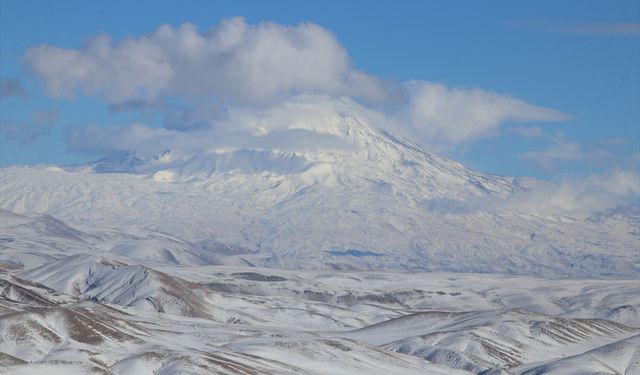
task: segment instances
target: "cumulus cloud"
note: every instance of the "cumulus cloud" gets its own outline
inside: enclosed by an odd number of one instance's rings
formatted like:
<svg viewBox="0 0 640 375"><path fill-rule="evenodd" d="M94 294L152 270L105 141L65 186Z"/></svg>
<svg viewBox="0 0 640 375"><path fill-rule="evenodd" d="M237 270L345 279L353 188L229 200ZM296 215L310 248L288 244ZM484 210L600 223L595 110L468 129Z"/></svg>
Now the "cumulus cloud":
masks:
<svg viewBox="0 0 640 375"><path fill-rule="evenodd" d="M385 113L375 122L380 126L395 130L421 144L442 150L492 135L503 123L515 121L560 121L570 117L558 111L533 105L512 97L476 88L453 88L437 83L418 81L403 83L387 82L353 68L347 52L330 31L311 23L288 26L267 22L249 26L243 18L231 18L202 33L191 23L176 27L164 25L149 34L114 42L105 34L87 40L79 49L69 49L46 45L30 48L24 55L24 63L43 80L50 95L69 99L79 94L99 96L108 102L110 113L151 111L164 118L164 128L186 132L224 126L234 126L226 132L245 131L255 135L306 121L313 117L321 120L322 97L351 99L345 111L359 114ZM300 97L316 98L316 104L292 104ZM264 117L254 116L261 111Z"/></svg>
<svg viewBox="0 0 640 375"><path fill-rule="evenodd" d="M12 97L19 97L26 98L27 94L26 90L20 85L17 80L7 78L9 79L4 79L0 81L0 99L4 99Z"/></svg>
<svg viewBox="0 0 640 375"><path fill-rule="evenodd" d="M250 26L241 18L232 18L201 34L193 24L185 24L176 28L165 24L151 34L114 43L107 35L101 35L89 40L79 49L67 49L44 45L29 49L23 59L34 73L45 81L50 94L60 97L73 97L76 93L99 94L112 103L150 99L163 95L176 95L190 97L214 97L245 101L264 102L280 95L295 93L320 93L355 96L380 101L386 94L383 85L378 79L352 68L347 52L331 32L315 24L300 24L296 26L286 26L268 22Z"/></svg>

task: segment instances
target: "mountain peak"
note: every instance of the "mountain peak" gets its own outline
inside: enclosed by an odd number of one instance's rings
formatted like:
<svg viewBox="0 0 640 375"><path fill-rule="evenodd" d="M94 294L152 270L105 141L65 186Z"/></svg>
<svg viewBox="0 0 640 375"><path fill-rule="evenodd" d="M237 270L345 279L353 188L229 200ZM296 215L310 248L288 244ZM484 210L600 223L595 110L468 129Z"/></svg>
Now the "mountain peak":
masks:
<svg viewBox="0 0 640 375"><path fill-rule="evenodd" d="M288 181L288 187L296 186L298 190L320 182L329 182L333 187L338 181L346 188L358 190L355 185L368 184L373 181L420 200L437 197L442 198L464 199L472 196L495 195L503 196L521 189L513 179L486 175L475 172L450 159L426 152L418 145L387 130L371 125L371 121L354 114L334 110L327 112L324 117L311 116L309 121L287 123L286 128L288 132L297 130L336 137L350 146L338 149L313 149L305 151L294 151L276 147L214 147L197 151L182 152L171 150L145 153L134 151L113 155L89 164L90 168L97 173L130 173L147 175L160 182L191 181L205 181L226 176L243 176L246 180L261 179L267 176Z"/></svg>

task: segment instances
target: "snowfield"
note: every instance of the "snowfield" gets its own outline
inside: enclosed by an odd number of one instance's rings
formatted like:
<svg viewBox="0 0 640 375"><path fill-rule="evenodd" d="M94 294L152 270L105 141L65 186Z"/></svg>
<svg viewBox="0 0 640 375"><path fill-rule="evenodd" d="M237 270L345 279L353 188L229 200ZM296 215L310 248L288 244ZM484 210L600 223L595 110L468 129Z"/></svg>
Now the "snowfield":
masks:
<svg viewBox="0 0 640 375"><path fill-rule="evenodd" d="M170 150L147 154L131 152L74 167L41 166L0 168L0 374L486 374L640 374L640 214L632 206L595 214L543 213L518 205L540 182L477 173L452 160L425 152L419 146L349 115L329 113L320 120L290 126L340 140L334 150L305 151L219 148L192 154Z"/></svg>

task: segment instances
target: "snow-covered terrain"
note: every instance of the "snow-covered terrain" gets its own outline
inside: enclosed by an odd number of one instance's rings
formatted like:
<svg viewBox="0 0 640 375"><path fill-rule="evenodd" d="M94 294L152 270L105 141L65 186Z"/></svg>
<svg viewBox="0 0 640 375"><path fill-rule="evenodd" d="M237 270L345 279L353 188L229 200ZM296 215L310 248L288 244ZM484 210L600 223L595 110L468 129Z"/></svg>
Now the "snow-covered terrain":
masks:
<svg viewBox="0 0 640 375"><path fill-rule="evenodd" d="M14 223L14 216L5 213L2 225L9 233L38 233L65 224L87 234L88 239L69 232L76 248L87 246L141 262L190 265L223 264L305 269L334 269L357 270L396 269L430 271L498 272L551 277L637 277L640 267L638 213L632 210L597 215L544 214L518 208L517 202L538 182L477 173L452 160L423 151L419 146L375 126L375 120L360 117L337 105L313 121L287 124L287 129L329 137L337 144L332 150L300 151L278 149L214 148L205 152L165 151L148 154L130 152L78 167L8 167L0 170L0 207L19 215L47 214L31 224ZM37 264L33 253L22 256L17 262ZM14 241L35 241L28 234ZM47 232L51 238L64 234Z"/></svg>
<svg viewBox="0 0 640 375"><path fill-rule="evenodd" d="M0 169L0 374L414 374L640 374L640 242L640 218L636 209L615 210L594 215L560 213L553 215L518 208L516 202L537 186L538 181L481 174L381 129L351 113L328 111L312 122L284 124L287 129L325 137L334 147L305 152L274 148L213 148L205 152L165 151L149 153L129 152L80 166L9 167Z"/></svg>
<svg viewBox="0 0 640 375"><path fill-rule="evenodd" d="M314 374L398 374L561 373L635 374L640 369L638 344L640 299L637 280L548 280L518 276L442 273L303 271L221 266L165 267L154 270L95 256L71 255L28 271L2 271L0 282L0 374L49 373L158 374L262 373L267 374L305 373ZM627 308L628 316L614 313Z"/></svg>

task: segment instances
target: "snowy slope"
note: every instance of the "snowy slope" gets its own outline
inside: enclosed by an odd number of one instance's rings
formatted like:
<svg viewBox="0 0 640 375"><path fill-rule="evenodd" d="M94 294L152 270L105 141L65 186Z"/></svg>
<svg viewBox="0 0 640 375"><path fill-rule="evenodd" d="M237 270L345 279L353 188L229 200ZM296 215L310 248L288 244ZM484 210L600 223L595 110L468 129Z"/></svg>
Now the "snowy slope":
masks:
<svg viewBox="0 0 640 375"><path fill-rule="evenodd" d="M362 338L369 342L373 341L389 350L424 358L431 362L478 373L495 367L510 368L525 363L537 362L548 358L550 352L557 356L574 355L599 344L605 344L613 340L630 336L639 331L607 320L554 318L529 312L525 310L499 310L479 313L460 313L453 315L440 314L439 319L434 320L434 314L418 314L400 318L356 331L349 337Z"/></svg>
<svg viewBox="0 0 640 375"><path fill-rule="evenodd" d="M207 292L197 285L142 266L131 266L105 258L89 255L72 255L20 274L19 277L45 285L60 292L86 299L93 300L125 306L131 306L144 311L154 311L189 316L208 317L207 306L202 302Z"/></svg>
<svg viewBox="0 0 640 375"><path fill-rule="evenodd" d="M47 215L20 215L4 210L0 214L0 251L0 265L13 268L32 268L53 261L62 257L79 253L100 254L108 254L109 257L127 262L144 263L148 265L161 264L188 265L235 264L246 264L240 256L235 259L224 259L233 256L252 253L248 250L237 246L228 246L211 239L190 242L165 233L151 230L136 230L131 228L126 232L112 228L85 226L83 232Z"/></svg>
<svg viewBox="0 0 640 375"><path fill-rule="evenodd" d="M624 306L640 309L637 280L548 280L528 277L449 273L309 271L210 266L167 266L157 270L90 255L73 255L30 270L0 272L0 374L198 374L477 374L489 369L493 373L536 374L555 373L580 374L601 372L634 374L638 370L637 351L638 318L625 325L596 317L607 311ZM187 306L193 298L199 298L196 307L207 314L192 314L175 306ZM147 296L162 301L164 313L145 301Z"/></svg>
<svg viewBox="0 0 640 375"><path fill-rule="evenodd" d="M561 375L601 375L608 374L615 375L619 374L630 375L640 373L640 336L637 335L632 337L607 344L580 354L575 355L541 364L525 366L515 369L515 373L525 375L542 374L549 373Z"/></svg>
<svg viewBox="0 0 640 375"><path fill-rule="evenodd" d="M63 254L92 251L91 243L94 239L90 234L77 230L50 216L44 215L34 215L30 216L18 215L5 210L0 210L0 264L13 268L32 267L56 259Z"/></svg>

